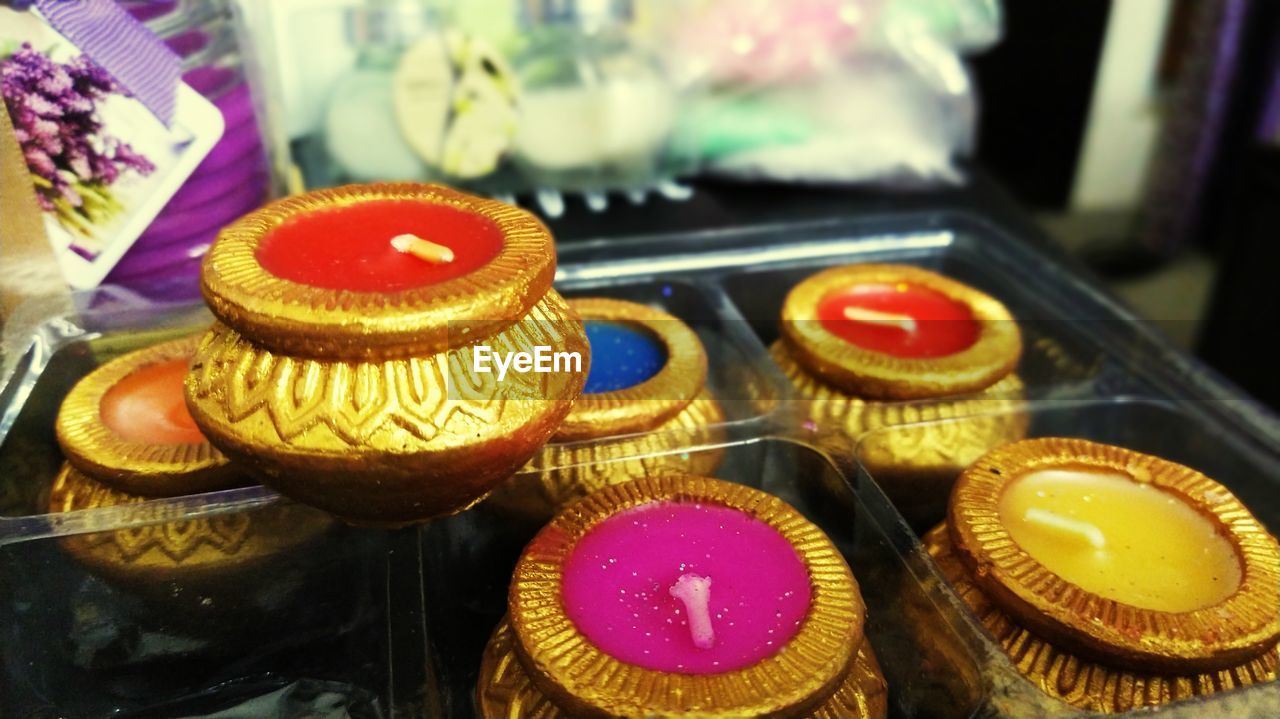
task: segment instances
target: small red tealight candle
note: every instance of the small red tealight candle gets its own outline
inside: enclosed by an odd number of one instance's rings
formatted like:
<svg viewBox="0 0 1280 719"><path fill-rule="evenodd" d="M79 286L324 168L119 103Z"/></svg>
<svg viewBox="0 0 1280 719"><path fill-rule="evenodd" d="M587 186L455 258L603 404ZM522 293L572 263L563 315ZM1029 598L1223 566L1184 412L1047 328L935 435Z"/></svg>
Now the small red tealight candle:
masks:
<svg viewBox="0 0 1280 719"><path fill-rule="evenodd" d="M773 352L784 365L794 356L796 366L834 390L854 398L872 400L904 400L931 399L983 391L1011 375L1021 352L1021 334L1011 314L998 300L960 282L921 268L905 265L862 264L833 267L806 278L790 290L782 309L782 339Z"/></svg>
<svg viewBox="0 0 1280 719"><path fill-rule="evenodd" d="M940 357L953 354L972 346L979 337L979 327L969 306L935 290L904 282L893 284L865 284L831 293L822 299L817 308L818 318L826 329L840 338L866 349L906 358Z"/></svg>
<svg viewBox="0 0 1280 719"><path fill-rule="evenodd" d="M255 252L262 268L278 277L314 287L361 292L391 292L422 287L466 275L491 262L503 248L503 233L496 223L484 216L446 205L407 200L388 199L328 207L290 218L268 232ZM447 260L430 261L392 244L397 237L418 237L450 251Z"/></svg>
<svg viewBox="0 0 1280 719"><path fill-rule="evenodd" d="M186 405L183 385L188 369L188 361L180 358L143 367L127 375L108 390L102 399L100 407L102 421L111 430L127 440L140 443L166 444L203 443L205 438L193 421Z"/></svg>

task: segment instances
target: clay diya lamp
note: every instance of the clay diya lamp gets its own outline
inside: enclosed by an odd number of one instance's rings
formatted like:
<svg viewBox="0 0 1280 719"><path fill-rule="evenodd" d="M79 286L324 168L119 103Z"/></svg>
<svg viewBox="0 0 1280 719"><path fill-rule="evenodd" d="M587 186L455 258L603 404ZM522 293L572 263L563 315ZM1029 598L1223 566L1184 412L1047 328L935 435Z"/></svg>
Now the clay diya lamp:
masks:
<svg viewBox="0 0 1280 719"><path fill-rule="evenodd" d="M1021 672L1043 692L1084 710L1122 712L1274 680L1278 661L1276 645L1280 632L1280 550L1275 539L1226 488L1195 470L1158 457L1079 439L1045 438L1018 442L992 451L963 472L952 494L947 522L923 539L945 576Z"/></svg>
<svg viewBox="0 0 1280 719"><path fill-rule="evenodd" d="M603 488L561 512L527 547L516 567L509 595L509 613L494 634L483 657L478 686L478 710L482 716L696 716L719 717L780 716L883 717L887 709L886 686L863 630L865 606L845 560L824 533L778 498L735 483L687 475L645 478Z"/></svg>
<svg viewBox="0 0 1280 719"><path fill-rule="evenodd" d="M581 298L568 301L583 321L591 352L591 363L584 391L547 446L521 472L498 488L485 505L542 524L565 505L601 487L639 477L675 472L702 474L714 473L723 457L723 451L707 451L688 456L673 449L714 442L725 416L706 386L707 357L697 334L677 317L642 304L605 298ZM602 442L613 437L626 438Z"/></svg>
<svg viewBox="0 0 1280 719"><path fill-rule="evenodd" d="M333 520L323 513L293 505L257 507L241 512L185 518L183 505L152 509L112 510L158 497L177 497L248 484L248 478L204 438L187 411L183 383L200 336L191 336L127 353L99 367L75 385L64 400L55 423L56 434L67 458L50 490L46 508L52 514L91 510L79 520L88 531L60 538L62 548L94 574L161 609L165 622L195 629L204 621L281 599L288 594L252 575L273 562L288 562L272 575L280 578L305 565L296 552L333 527ZM107 531L93 531L95 526L121 527Z"/></svg>
<svg viewBox="0 0 1280 719"><path fill-rule="evenodd" d="M421 521L468 508L522 466L553 435L585 383L588 348L580 321L550 285L556 268L552 236L536 218L518 208L432 185L378 184L317 191L272 203L225 228L208 252L202 272L202 293L218 321L199 347L187 385L188 402L196 422L217 448L252 470L267 486L354 523L394 525ZM579 372L569 362L553 371L481 371L476 362L478 352L516 356L580 354Z"/></svg>
<svg viewBox="0 0 1280 719"><path fill-rule="evenodd" d="M125 493L150 496L173 496L195 494L245 484L244 474L230 464L227 458L209 443L192 419L185 402L184 382L192 357L200 340L199 335L166 342L122 355L88 374L72 388L62 403L55 424L56 437L68 461L85 475Z"/></svg>
<svg viewBox="0 0 1280 719"><path fill-rule="evenodd" d="M820 427L832 427L857 440L874 429L923 422L932 424L873 434L859 446L859 458L907 518L927 518L931 525L941 515L945 498L960 471L990 448L1024 436L1026 418L1018 411L1024 386L1015 371L1022 349L1021 333L1011 314L999 301L971 287L928 270L906 265L865 264L836 267L812 275L795 286L786 297L781 316L782 336L769 351L805 402L802 411Z"/></svg>

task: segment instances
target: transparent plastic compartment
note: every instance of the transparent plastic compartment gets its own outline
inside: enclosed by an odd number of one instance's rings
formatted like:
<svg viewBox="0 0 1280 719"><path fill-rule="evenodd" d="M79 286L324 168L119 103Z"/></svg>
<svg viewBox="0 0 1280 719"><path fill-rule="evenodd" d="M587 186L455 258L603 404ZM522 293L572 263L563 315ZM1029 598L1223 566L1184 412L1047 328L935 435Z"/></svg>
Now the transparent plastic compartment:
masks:
<svg viewBox="0 0 1280 719"><path fill-rule="evenodd" d="M423 653L421 566L416 530L383 531L345 527L335 522L302 544L240 566L208 573L152 575L87 565L76 552L106 545L119 555L157 537L163 552L166 537L207 532L211 546L253 540L255 518L285 513L301 526L324 517L258 486L59 514L46 514L50 487L64 461L52 429L63 398L82 376L123 353L203 330L212 319L202 305L139 305L126 296L107 291L77 297L79 311L40 323L3 392L0 416L0 625L7 629L0 655L0 716L200 716L224 711L240 716L419 716L434 697ZM748 425L769 413L785 389L752 336L723 315L712 299L690 283L637 283L563 288L570 295L604 295L655 305L681 318L698 333L709 355L708 386L721 400L727 426Z"/></svg>
<svg viewBox="0 0 1280 719"><path fill-rule="evenodd" d="M5 639L0 654L0 717L197 716L225 712L230 716L311 716L338 712L350 717L382 717L418 697L419 680L406 691L389 667L406 648L389 638L413 632L417 608L404 597L417 598L420 569L412 534L349 528L258 486L57 514L46 514L51 485L64 461L52 432L57 411L70 386L98 365L124 353L199 330L210 321L202 307L139 307L110 296L83 297L85 311L43 323L4 390L0 426L0 617Z"/></svg>
<svg viewBox="0 0 1280 719"><path fill-rule="evenodd" d="M1024 352L1018 370L1030 397L1081 397L1153 390L1134 369L1150 358L1134 345L1138 320L1015 239L968 217L945 217L907 224L868 221L828 223L801 229L777 228L711 232L677 238L640 239L626 246L589 243L566 252L565 276L618 279L654 276L693 280L722 296L724 302L766 347L778 338L781 307L788 292L803 279L831 266L865 263L898 263L922 266L974 286L1003 302L1017 319L1024 338ZM589 262L607 253L624 257L608 263ZM645 257L642 253L656 250L671 253ZM778 245L780 235L789 237L787 245ZM569 263L581 255L581 265Z"/></svg>
<svg viewBox="0 0 1280 719"><path fill-rule="evenodd" d="M73 558L64 545L68 538L177 521L199 521L295 506L260 486L55 516L43 512L48 487L62 461L52 430L58 406L73 383L99 364L122 353L204 328L211 318L201 305L139 305L107 287L31 328L32 343L5 361L14 370L0 391L0 609L6 640L0 651L0 716L203 716L236 707L240 716L470 716L479 655L503 608L511 567L532 531L481 509L395 533L336 527L293 564L286 557L246 569L243 598L228 600L214 589L214 606L232 605L227 616L206 615L219 632L200 638L184 616L165 602L100 578ZM830 265L860 262L905 262L934 268L983 289L1008 304L1020 320L1029 345L1020 370L1029 387L1032 432L1093 431L1192 464L1221 452L1206 469L1230 486L1276 532L1276 455L1280 434L1274 419L1196 362L1175 351L1096 289L996 227L967 216L925 214L618 241L593 241L561 248L557 287L567 296L603 295L650 304L680 317L698 333L709 353L708 385L727 413L714 438L674 438L670 454L725 453L717 475L780 494L828 532L850 559L870 610L868 630L889 679L892 716L1011 716L1050 711L992 648L940 580L913 533L874 480L856 469L854 440L806 424L766 346L775 336L781 300L797 280ZM1240 693L1248 709L1277 698L1275 685ZM1180 402L1099 402L1124 393ZM1180 430L1160 430L1168 417L1181 418ZM1209 706L1233 708L1227 696ZM1192 716L1195 703L1172 711ZM108 629L80 637L89 626Z"/></svg>
<svg viewBox="0 0 1280 719"><path fill-rule="evenodd" d="M408 614L398 609L392 586L418 582L417 562L398 562L395 533L348 529L315 511L279 499L218 503L196 501L172 507L182 518L161 523L137 510L96 513L94 509L23 522L24 535L0 540L0 626L4 627L3 667L0 671L0 716L15 717L192 716L225 712L233 716L314 716L339 710L351 717L382 717L404 702L391 674L394 637ZM204 572L192 566L171 574L151 567L163 554L191 556L237 549L243 561ZM296 522L316 531L297 544L279 547L261 533L265 525ZM85 563L84 557L129 556L128 563L107 559L111 569ZM114 529L86 532L105 523Z"/></svg>
<svg viewBox="0 0 1280 719"><path fill-rule="evenodd" d="M977 661L922 586L911 580L910 563L921 561L917 549L894 539L887 530L898 526L890 505L881 503L873 512L854 493L845 471L832 459L804 443L734 427L724 445L672 450L692 455L723 450L725 458L715 476L769 492L790 503L827 533L844 554L857 579L868 608L866 631L890 685L890 717L971 717L983 701ZM428 651L440 704L432 708L445 717L475 717L474 697L480 660L490 635L505 612L509 579L520 553L537 529L515 529L500 517L483 512L468 512L425 526L422 537ZM902 604L930 608L919 616L934 649L944 648L953 662L944 669L926 663L927 656L916 638L903 630Z"/></svg>
<svg viewBox="0 0 1280 719"><path fill-rule="evenodd" d="M1280 535L1280 450L1257 448L1248 437L1213 419L1204 401L1115 398L1107 400L1057 400L1030 402L1023 410L1030 421L1027 437L1078 437L1157 455L1199 470L1230 489L1273 535ZM1007 717L1087 715L1047 696L1019 674L1001 648L982 627L925 554L911 551L920 585L940 591L944 615L958 619L957 626L971 655L983 658L980 663L981 687L988 698L983 715ZM1158 711L1161 717L1231 716L1270 719L1280 706L1280 682L1274 682L1166 705ZM969 420L962 418L939 423L922 423L913 427L888 427L864 435L855 450L860 501L872 512L884 514L888 501L880 493L878 483L882 481L862 461L864 448L929 424L959 424ZM911 529L900 521L894 533L902 544L920 547ZM947 496L938 496L934 525L945 519ZM1139 709L1129 713L1140 716L1151 712Z"/></svg>

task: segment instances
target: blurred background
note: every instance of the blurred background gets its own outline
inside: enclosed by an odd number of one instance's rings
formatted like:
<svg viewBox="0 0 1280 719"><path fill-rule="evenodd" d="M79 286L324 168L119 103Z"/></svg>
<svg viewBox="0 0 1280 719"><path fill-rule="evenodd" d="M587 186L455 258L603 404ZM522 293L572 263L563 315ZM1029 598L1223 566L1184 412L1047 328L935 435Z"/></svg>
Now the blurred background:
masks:
<svg viewBox="0 0 1280 719"><path fill-rule="evenodd" d="M1030 0L118 0L183 59L184 78L222 111L228 129L219 145L106 280L160 302L194 295L200 259L219 226L273 196L344 183L383 180L435 180L521 204L544 215L562 242L890 212L944 213L956 208L985 214L1056 250L1062 261L1097 277L1181 347L1193 351L1262 399L1280 403L1280 379L1252 349L1260 334L1280 329L1280 296L1269 285L1280 263L1275 234L1280 209L1279 4L1265 0L1077 0L1064 4Z"/></svg>

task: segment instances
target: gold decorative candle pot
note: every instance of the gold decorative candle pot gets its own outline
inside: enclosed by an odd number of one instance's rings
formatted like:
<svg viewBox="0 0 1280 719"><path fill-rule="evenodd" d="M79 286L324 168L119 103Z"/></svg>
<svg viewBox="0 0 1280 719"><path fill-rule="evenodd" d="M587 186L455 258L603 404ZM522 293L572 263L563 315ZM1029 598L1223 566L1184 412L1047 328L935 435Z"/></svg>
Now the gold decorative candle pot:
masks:
<svg viewBox="0 0 1280 719"><path fill-rule="evenodd" d="M718 434L714 426L724 422L724 414L706 386L707 362L705 351L695 332L676 317L645 305L607 298L577 298L568 302L585 323L613 323L648 335L664 349L666 358L653 376L633 386L581 395L548 445L521 472L494 491L485 504L500 511L543 523L563 506L606 485L641 477L675 472L711 474L719 467L723 451L706 451L691 456L671 450L715 441ZM614 437L624 438L605 442L595 441Z"/></svg>
<svg viewBox="0 0 1280 719"><path fill-rule="evenodd" d="M1017 411L1024 387L1015 370L1023 345L1016 321L999 301L968 286L928 270L906 265L867 264L835 267L810 276L792 289L784 303L781 318L782 337L770 347L770 354L805 401L803 412L819 426L836 428L855 440L878 428L929 422L927 426L905 428L867 437L858 456L908 519L927 516L946 494L960 471L988 449L1023 436L1027 420ZM862 308L856 296L861 288L871 288L882 296L911 291L963 318L954 320L914 317L908 312ZM932 327L946 328L949 322L973 324L972 337L937 352L904 357L892 352L895 338L902 338L903 349L912 349L911 334ZM872 327L879 342L864 346L835 332L842 327ZM847 298L848 316L832 315L842 296Z"/></svg>
<svg viewBox="0 0 1280 719"><path fill-rule="evenodd" d="M552 237L535 217L514 207L435 186L388 183L323 190L275 202L225 228L209 251L202 273L202 291L218 322L202 342L186 386L194 419L214 444L279 491L356 523L403 524L461 510L473 504L522 466L555 431L583 387L588 350L580 321L551 286L555 264ZM515 372L478 371L476 353L533 353L539 349L582 355L581 371ZM434 248L434 254L395 256L401 234Z"/></svg>
<svg viewBox="0 0 1280 719"><path fill-rule="evenodd" d="M247 476L201 436L186 408L182 382L200 337L195 335L122 355L90 373L71 390L59 410L55 433L68 458L49 490L47 509L52 514L85 511L86 531L64 536L58 541L64 550L94 574L162 609L166 622L196 629L212 617L251 608L259 601L277 601L288 594L278 588L263 592L261 579L253 574L284 560L297 567L298 551L333 527L331 516L293 504L259 507L247 511L186 518L181 505L128 511L128 527L111 508L140 504L155 496L176 497L247 484Z"/></svg>
<svg viewBox="0 0 1280 719"><path fill-rule="evenodd" d="M1154 456L1078 439L1047 438L1018 442L992 451L963 472L951 497L948 521L925 536L924 544L952 585L1027 678L1047 694L1089 711L1122 712L1276 679L1280 631L1280 549L1272 536L1224 486L1191 469Z"/></svg>
<svg viewBox="0 0 1280 719"><path fill-rule="evenodd" d="M742 717L752 716L883 717L887 710L887 688L863 629L865 609L856 583L839 551L820 530L781 500L745 486L704 477L672 475L607 486L564 510L528 545L516 568L509 595L509 615L496 630L483 658L478 687L478 708L483 716L559 717L564 716L679 716ZM623 661L601 649L573 619L565 595L573 570L574 555L597 529L622 514L674 504L729 509L763 523L788 544L808 581L809 600L791 635L759 659L730 670L699 672L665 671ZM731 613L718 613L713 621L729 636L739 630ZM690 629L700 620L696 604L688 604ZM717 590L714 570L709 570L707 589L713 598ZM744 604L739 604L738 621L747 621ZM691 578L683 574L676 586ZM601 596L601 603L618 598Z"/></svg>

